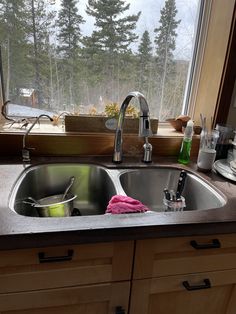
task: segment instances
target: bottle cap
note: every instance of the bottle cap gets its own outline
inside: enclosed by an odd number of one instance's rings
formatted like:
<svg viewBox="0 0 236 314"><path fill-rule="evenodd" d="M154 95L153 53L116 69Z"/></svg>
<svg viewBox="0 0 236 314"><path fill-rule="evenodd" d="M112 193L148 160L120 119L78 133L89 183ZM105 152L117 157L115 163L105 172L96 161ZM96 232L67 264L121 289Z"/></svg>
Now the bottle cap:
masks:
<svg viewBox="0 0 236 314"><path fill-rule="evenodd" d="M194 124L192 120L189 120L187 123L187 125L185 129L184 137L187 138L192 138L193 132L193 128Z"/></svg>

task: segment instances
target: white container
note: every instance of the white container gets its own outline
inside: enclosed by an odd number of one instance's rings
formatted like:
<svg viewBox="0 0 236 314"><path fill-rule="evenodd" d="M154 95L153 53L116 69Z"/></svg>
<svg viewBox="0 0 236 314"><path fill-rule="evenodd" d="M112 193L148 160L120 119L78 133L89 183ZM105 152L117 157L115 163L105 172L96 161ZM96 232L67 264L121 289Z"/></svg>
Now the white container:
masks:
<svg viewBox="0 0 236 314"><path fill-rule="evenodd" d="M206 129L205 131L201 133L200 147L198 156L197 165L199 171L201 171L206 172L211 170L213 166L216 156L216 144L219 137L219 131L215 130L209 133L208 133Z"/></svg>
<svg viewBox="0 0 236 314"><path fill-rule="evenodd" d="M198 169L201 171L209 171L212 169L215 159L216 155L216 151L215 149L203 148L199 150L198 158L197 163Z"/></svg>

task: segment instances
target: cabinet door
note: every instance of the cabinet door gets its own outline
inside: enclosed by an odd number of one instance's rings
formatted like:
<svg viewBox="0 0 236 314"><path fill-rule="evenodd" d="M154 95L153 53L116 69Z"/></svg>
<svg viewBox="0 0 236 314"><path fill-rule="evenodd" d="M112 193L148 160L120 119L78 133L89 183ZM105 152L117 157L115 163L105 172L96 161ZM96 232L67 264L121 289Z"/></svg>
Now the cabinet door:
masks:
<svg viewBox="0 0 236 314"><path fill-rule="evenodd" d="M130 286L130 282L125 282L121 283L117 283L105 284L86 286L65 288L59 289L43 290L28 292L5 294L0 294L0 313L3 314L77 314L111 314L122 313L127 314ZM119 308L122 311L118 311Z"/></svg>
<svg viewBox="0 0 236 314"><path fill-rule="evenodd" d="M131 271L133 259L133 249L134 245L133 241L125 241L121 242L74 245L17 250L0 251L0 293L6 293L55 288L111 282L131 280ZM124 263L120 263L121 257Z"/></svg>
<svg viewBox="0 0 236 314"><path fill-rule="evenodd" d="M227 235L218 235L196 236L187 237L165 238L142 240L137 241L134 268L134 279L145 279L164 276L202 272L214 271L231 269L236 267L236 234L229 234Z"/></svg>
<svg viewBox="0 0 236 314"><path fill-rule="evenodd" d="M172 276L151 279L137 280L133 281L131 296L131 309L130 314L214 314L236 314L236 270L231 270L196 274Z"/></svg>

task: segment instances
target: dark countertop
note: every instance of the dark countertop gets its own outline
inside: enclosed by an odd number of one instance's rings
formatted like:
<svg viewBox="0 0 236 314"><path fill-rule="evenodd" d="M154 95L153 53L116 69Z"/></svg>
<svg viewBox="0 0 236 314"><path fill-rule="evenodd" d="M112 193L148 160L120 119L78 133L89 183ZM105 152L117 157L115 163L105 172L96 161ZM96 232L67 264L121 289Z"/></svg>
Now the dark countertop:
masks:
<svg viewBox="0 0 236 314"><path fill-rule="evenodd" d="M11 249L85 243L129 240L149 238L215 234L236 232L236 184L213 172L206 174L196 171L196 164L192 163L188 166L177 164L175 159L171 158L155 158L152 164L146 165L133 158L124 158L124 162L120 165L116 166L112 164L110 157L92 157L67 157L62 158L48 157L38 158L32 161L33 164L59 162L72 162L95 163L109 168L146 167L170 166L188 170L193 172L214 186L227 200L226 204L221 208L179 212L164 212L160 213L154 212L132 214L88 216L57 218L43 218L22 216L12 211L8 206L8 202L12 187L24 168L23 164L13 158L6 160L0 160L0 176L1 180L0 191L0 250Z"/></svg>

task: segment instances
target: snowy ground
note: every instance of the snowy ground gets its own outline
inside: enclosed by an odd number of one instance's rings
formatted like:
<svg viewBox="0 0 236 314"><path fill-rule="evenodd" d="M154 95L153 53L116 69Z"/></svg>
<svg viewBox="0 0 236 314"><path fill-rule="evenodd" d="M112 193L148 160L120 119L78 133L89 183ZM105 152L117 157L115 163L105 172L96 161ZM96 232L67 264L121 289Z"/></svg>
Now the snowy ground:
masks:
<svg viewBox="0 0 236 314"><path fill-rule="evenodd" d="M27 117L36 117L42 114L46 114L50 116L53 116L55 113L41 109L33 108L31 107L14 104L9 104L7 107L7 112L8 116L12 116Z"/></svg>

